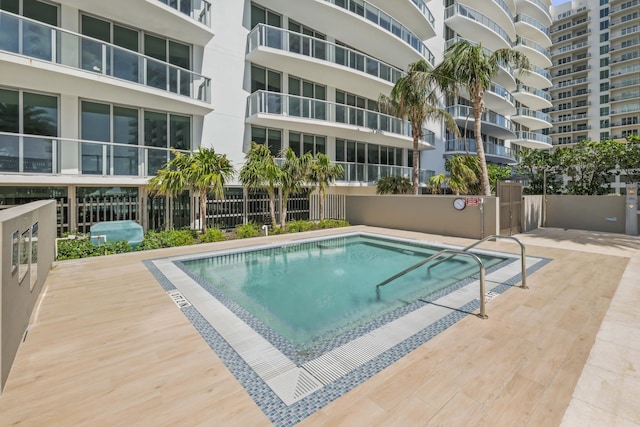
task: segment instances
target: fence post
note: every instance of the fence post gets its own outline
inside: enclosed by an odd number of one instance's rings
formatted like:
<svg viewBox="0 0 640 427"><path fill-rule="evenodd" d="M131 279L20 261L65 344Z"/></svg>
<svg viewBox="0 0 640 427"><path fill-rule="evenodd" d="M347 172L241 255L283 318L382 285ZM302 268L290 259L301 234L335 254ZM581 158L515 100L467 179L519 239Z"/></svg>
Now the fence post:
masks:
<svg viewBox="0 0 640 427"><path fill-rule="evenodd" d="M248 222L248 192L247 188L243 186L243 224L247 224Z"/></svg>

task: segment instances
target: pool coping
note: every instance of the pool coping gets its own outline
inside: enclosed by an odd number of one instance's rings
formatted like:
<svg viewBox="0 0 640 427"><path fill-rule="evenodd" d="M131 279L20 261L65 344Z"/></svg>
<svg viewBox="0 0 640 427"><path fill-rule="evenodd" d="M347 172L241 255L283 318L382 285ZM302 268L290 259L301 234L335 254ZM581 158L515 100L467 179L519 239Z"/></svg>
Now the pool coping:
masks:
<svg viewBox="0 0 640 427"><path fill-rule="evenodd" d="M392 321L311 361L299 365L290 360L258 333L247 339L248 330L232 321L226 332L217 324L218 330L211 326L211 319L228 310L222 303L208 300L206 291L197 291L199 285L174 265L169 268L183 298L181 310L273 423L280 425L293 425L358 385L479 308L477 279L433 301L424 301L424 306ZM486 300L499 295L520 281L519 263L512 262L502 269L487 274L487 282L495 284L487 289ZM167 292L174 292L176 287L161 271L162 266L170 266L174 261L204 257L208 252L146 260L145 264ZM281 246L293 242L320 240L325 238L300 238L275 243L209 252L216 255ZM460 248L456 246L421 239L401 238L378 233L348 232L337 236L358 235L370 235L414 243L427 244L445 248ZM527 257L527 273L530 274L548 263L550 259L539 257ZM473 252L497 255L516 260L518 255L481 249ZM359 339L368 342L368 350L363 352L362 343L352 344ZM227 333L239 327L242 333ZM239 319L235 314L224 319Z"/></svg>

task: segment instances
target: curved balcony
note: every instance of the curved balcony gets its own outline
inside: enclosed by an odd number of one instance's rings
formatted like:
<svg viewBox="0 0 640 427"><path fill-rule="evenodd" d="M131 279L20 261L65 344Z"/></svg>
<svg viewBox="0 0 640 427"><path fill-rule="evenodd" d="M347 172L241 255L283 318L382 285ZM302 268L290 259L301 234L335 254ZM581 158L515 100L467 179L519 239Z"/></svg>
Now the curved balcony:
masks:
<svg viewBox="0 0 640 427"><path fill-rule="evenodd" d="M518 108L516 114L510 118L515 122L516 122L526 127L531 130L538 130L552 127L551 121L550 117L546 114L542 112L533 110L526 108Z"/></svg>
<svg viewBox="0 0 640 427"><path fill-rule="evenodd" d="M397 176L411 178L413 172L411 167L390 165L372 164L345 162L334 162L334 164L343 166L343 172L342 176L337 178L337 182L356 183L374 183L382 178L390 176ZM427 186L429 178L436 173L431 170L419 169L419 183Z"/></svg>
<svg viewBox="0 0 640 427"><path fill-rule="evenodd" d="M515 157L511 149L491 142L483 141L483 146L485 154L486 160L492 162L502 164L508 164L515 163ZM451 156L457 154L477 153L476 148L476 143L475 139L468 138L462 139L445 140L445 156Z"/></svg>
<svg viewBox="0 0 640 427"><path fill-rule="evenodd" d="M541 45L546 48L551 48L552 42L549 36L549 28L539 21L525 14L518 14L515 19L515 25L517 34L523 37L532 40L536 40Z"/></svg>
<svg viewBox="0 0 640 427"><path fill-rule="evenodd" d="M253 63L276 69L286 69L291 74L302 75L313 81L335 87L348 86L354 93L371 94L388 93L398 79L404 74L401 70L360 52L319 39L294 32L275 27L259 24L248 34L248 52L247 59Z"/></svg>
<svg viewBox="0 0 640 427"><path fill-rule="evenodd" d="M427 60L430 64L434 65L435 58L431 52L422 42L420 38L398 21L372 4L362 0L326 0L324 1L343 11L347 11L350 14L354 14L369 22L396 38L400 40L419 54L423 58ZM355 31L353 19L346 19L345 23L349 31ZM379 44L380 40L373 40L373 44ZM339 23L334 23L335 27L339 26ZM335 32L331 31L332 35Z"/></svg>
<svg viewBox="0 0 640 427"><path fill-rule="evenodd" d="M552 25L553 21L549 11L549 7L545 3L540 0L516 0L517 10L537 20L548 27Z"/></svg>
<svg viewBox="0 0 640 427"><path fill-rule="evenodd" d="M517 131L515 139L511 139L510 143L515 144L520 146L535 149L548 149L552 148L552 139L548 136L537 132Z"/></svg>
<svg viewBox="0 0 640 427"><path fill-rule="evenodd" d="M389 14L404 24L416 35L422 40L430 39L436 35L435 28L435 18L427 6L424 0L416 0L391 2L384 0L368 0L373 5L384 10Z"/></svg>
<svg viewBox="0 0 640 427"><path fill-rule="evenodd" d="M315 99L260 90L251 94L248 100L248 114L247 123L291 129L302 132L307 132L405 148L413 142L410 123L395 117L377 112L351 106ZM425 137L420 143L420 150L433 149L434 136L432 132L423 129Z"/></svg>
<svg viewBox="0 0 640 427"><path fill-rule="evenodd" d="M486 18L494 23L502 30L506 33L509 40L514 40L516 36L516 29L513 21L513 17L515 14L515 8L511 8L504 0L463 0L464 6L482 12ZM475 34L473 38L477 37Z"/></svg>
<svg viewBox="0 0 640 427"><path fill-rule="evenodd" d="M516 100L521 103L535 110L539 110L553 107L551 97L546 91L520 84L519 85L513 95Z"/></svg>
<svg viewBox="0 0 640 427"><path fill-rule="evenodd" d="M47 183L68 182L68 176L83 176L83 183L91 183L86 180L94 178L93 183L117 182L141 185L147 181L149 176L153 176L171 157L171 149L165 148L121 143L80 140L47 136L0 132L0 145L4 148L0 154L0 174L21 174L21 179L29 181L30 174L36 179L32 182L41 182L41 175L47 175ZM189 151L178 150L185 153Z"/></svg>
<svg viewBox="0 0 640 427"><path fill-rule="evenodd" d="M549 88L553 86L551 81L551 77L548 71L540 67L534 66L531 70L525 71L517 72L516 77L525 85L542 89Z"/></svg>
<svg viewBox="0 0 640 427"><path fill-rule="evenodd" d="M510 48L512 43L508 33L498 24L483 14L468 6L457 3L445 9L445 22L451 29L464 36L472 37L482 44L483 46L492 51L502 48Z"/></svg>
<svg viewBox="0 0 640 427"><path fill-rule="evenodd" d="M511 120L501 115L491 111L485 111L482 115L481 119L482 133L502 139L507 139L512 138L515 134L512 130L512 125ZM473 111L472 107L461 105L456 105L447 107L447 111L454 118L459 127L473 133L474 122Z"/></svg>
<svg viewBox="0 0 640 427"><path fill-rule="evenodd" d="M115 45L5 12L0 12L4 34L14 33L15 38L11 37L0 41L0 51L16 55L7 55L3 64L8 75L34 76L29 81L40 82L47 88L55 87L60 92L90 97L101 87L113 94L120 92L127 92L126 100L132 96L131 91L139 92L136 96L143 97L160 96L166 98L164 102L182 101L188 103L202 114L211 111L211 83L210 79L194 72ZM160 100L149 101L158 108ZM47 73L45 78L43 72Z"/></svg>
<svg viewBox="0 0 640 427"><path fill-rule="evenodd" d="M550 51L534 41L521 37L517 37L516 42L513 49L520 52L528 57L528 58L533 65L543 68L547 68L552 66L552 62L550 58Z"/></svg>
<svg viewBox="0 0 640 427"><path fill-rule="evenodd" d="M92 15L104 17L117 22L139 28L143 28L147 31L173 39L202 46L206 45L215 36L212 27L212 11L211 0L196 1L154 0L139 1L119 0L100 1L96 0L65 0L58 3L84 11L90 11Z"/></svg>
<svg viewBox="0 0 640 427"><path fill-rule="evenodd" d="M511 115L515 113L515 101L513 95L503 87L495 83L492 83L487 91L486 90L484 100L487 108L500 114L505 115Z"/></svg>

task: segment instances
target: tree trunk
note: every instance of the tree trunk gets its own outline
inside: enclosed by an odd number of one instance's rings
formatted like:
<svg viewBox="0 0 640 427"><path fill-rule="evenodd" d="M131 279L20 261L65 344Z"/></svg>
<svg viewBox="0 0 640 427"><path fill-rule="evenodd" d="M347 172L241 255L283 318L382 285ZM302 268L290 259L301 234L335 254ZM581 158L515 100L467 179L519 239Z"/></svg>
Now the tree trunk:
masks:
<svg viewBox="0 0 640 427"><path fill-rule="evenodd" d="M325 192L322 186L319 186L319 215L320 221L324 221L324 206Z"/></svg>
<svg viewBox="0 0 640 427"><path fill-rule="evenodd" d="M201 229L203 233L206 232L206 209L207 197L206 190L200 190L200 213Z"/></svg>
<svg viewBox="0 0 640 427"><path fill-rule="evenodd" d="M280 225L282 229L284 229L286 225L287 211L287 203L289 195L289 193L285 191L286 192L281 192L281 196L280 200L281 204L280 217Z"/></svg>
<svg viewBox="0 0 640 427"><path fill-rule="evenodd" d="M419 193L419 154L418 145L419 139L417 134L414 129L413 134L413 165L412 174L413 194L416 195Z"/></svg>
<svg viewBox="0 0 640 427"><path fill-rule="evenodd" d="M484 110L483 100L482 98L483 92L481 91L479 96L475 98L473 103L474 125L474 133L476 145L476 152L480 163L481 173L482 193L486 196L490 196L491 192L485 155L481 133L481 124L482 114Z"/></svg>
<svg viewBox="0 0 640 427"><path fill-rule="evenodd" d="M275 213L275 192L271 188L269 191L268 189L269 201L269 207L272 225L273 228L277 227L277 223Z"/></svg>

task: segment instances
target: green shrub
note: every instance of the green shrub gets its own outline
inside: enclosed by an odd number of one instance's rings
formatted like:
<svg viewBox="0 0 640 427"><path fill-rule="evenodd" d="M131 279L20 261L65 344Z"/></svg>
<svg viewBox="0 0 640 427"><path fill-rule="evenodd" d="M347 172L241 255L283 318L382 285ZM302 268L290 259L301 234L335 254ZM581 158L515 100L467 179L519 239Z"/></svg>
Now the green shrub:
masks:
<svg viewBox="0 0 640 427"><path fill-rule="evenodd" d="M225 241L226 237L224 232L217 228L208 228L205 233L200 235L198 241L200 243L207 243Z"/></svg>
<svg viewBox="0 0 640 427"><path fill-rule="evenodd" d="M260 231L257 224L253 222L249 222L246 224L239 225L235 228L235 232L238 238L242 239L245 238L257 237L261 235Z"/></svg>
<svg viewBox="0 0 640 427"><path fill-rule="evenodd" d="M302 220L296 220L294 221L290 221L287 225L286 231L289 233L303 232L317 229L318 227L316 223L312 221Z"/></svg>
<svg viewBox="0 0 640 427"><path fill-rule="evenodd" d="M346 220L326 219L321 221L320 221L318 225L320 229L334 228L338 228L350 226L350 225Z"/></svg>
<svg viewBox="0 0 640 427"><path fill-rule="evenodd" d="M147 232L143 240L137 249L138 251L181 246L185 246L195 244L197 232L194 230L185 229L181 230L173 230L151 231Z"/></svg>
<svg viewBox="0 0 640 427"><path fill-rule="evenodd" d="M58 255L57 260L63 260L74 259L98 256L122 253L124 253L132 251L132 246L123 240L114 241L101 245L97 245L92 243L88 236L85 235L78 239L62 240L58 241Z"/></svg>

